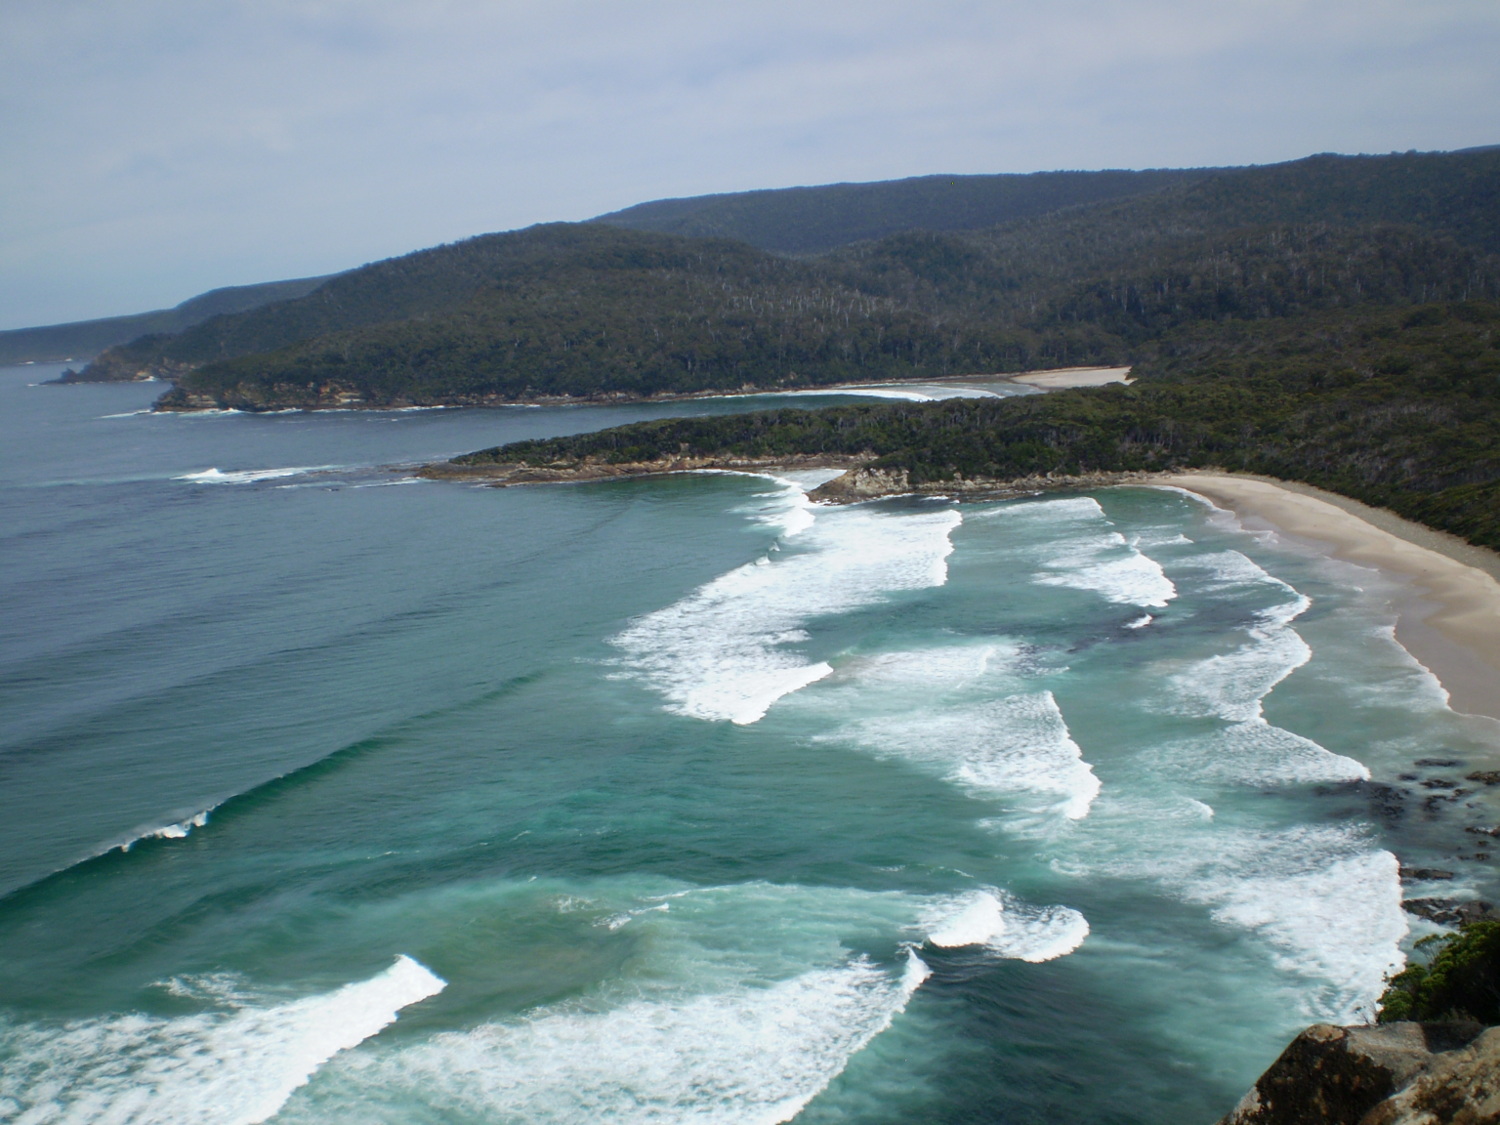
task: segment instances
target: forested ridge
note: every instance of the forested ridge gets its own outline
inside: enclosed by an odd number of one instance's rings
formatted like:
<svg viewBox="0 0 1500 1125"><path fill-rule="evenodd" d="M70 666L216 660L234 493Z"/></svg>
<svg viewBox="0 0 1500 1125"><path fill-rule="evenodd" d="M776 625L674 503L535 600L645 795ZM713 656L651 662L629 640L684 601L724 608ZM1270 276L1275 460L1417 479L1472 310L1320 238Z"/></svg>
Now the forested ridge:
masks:
<svg viewBox="0 0 1500 1125"><path fill-rule="evenodd" d="M1186 324L1288 317L1329 309L1500 298L1500 152L1311 158L1286 165L1186 174L1128 197L1058 207L981 230L907 230L803 259L780 256L742 243L591 224L554 224L468 240L350 271L299 299L205 322L175 336L140 339L103 355L95 366L104 375L159 374L179 381L162 405L168 408L402 405L668 394L1132 362L1148 352L1153 340Z"/></svg>
<svg viewBox="0 0 1500 1125"><path fill-rule="evenodd" d="M759 458L814 454L873 457L872 467L904 471L913 485L967 478L1006 481L1035 477L1206 468L1258 473L1324 487L1500 550L1500 301L1467 301L1398 308L1345 309L1228 324L1197 323L1162 336L1135 368L1136 382L1026 397L782 410L646 423L573 437L517 443L455 459L461 465L627 463L673 458Z"/></svg>
<svg viewBox="0 0 1500 1125"><path fill-rule="evenodd" d="M952 184L926 180L652 203L597 223L545 225L435 248L349 272L296 299L206 321L176 335L143 338L100 357L105 372L170 374L179 384L160 401L164 409L383 406L646 396L1000 372L1086 364L1133 364L1136 383L1013 399L794 410L663 422L482 452L461 464L623 464L686 457L825 455L867 458L913 485L1211 467L1307 481L1500 548L1500 149L1464 153L1312 158L1275 166L1143 176L1109 173ZM1007 220L981 229L914 229L945 200L957 209L947 226L962 228L986 208L1006 210ZM816 256L769 253L778 222L786 239L834 247ZM873 223L899 227L879 238L847 241ZM739 238L687 236L721 228Z"/></svg>
<svg viewBox="0 0 1500 1125"><path fill-rule="evenodd" d="M1075 206L1134 196L1199 180L1222 169L1068 171L994 175L928 176L873 183L850 183L741 192L647 202L597 217L596 222L631 229L698 237L730 238L773 252L806 255L911 229L942 231L982 229Z"/></svg>
<svg viewBox="0 0 1500 1125"><path fill-rule="evenodd" d="M169 309L60 324L0 331L0 365L34 362L56 362L95 355L105 349L149 334L164 335L180 332L211 317L246 310L303 296L329 280L330 275L220 288L192 297Z"/></svg>

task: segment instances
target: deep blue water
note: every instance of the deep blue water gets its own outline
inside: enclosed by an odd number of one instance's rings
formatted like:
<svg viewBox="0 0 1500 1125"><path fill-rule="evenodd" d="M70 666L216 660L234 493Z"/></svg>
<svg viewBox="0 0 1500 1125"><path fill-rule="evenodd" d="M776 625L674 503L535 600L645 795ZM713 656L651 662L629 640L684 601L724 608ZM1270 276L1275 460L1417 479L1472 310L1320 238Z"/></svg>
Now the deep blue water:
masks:
<svg viewBox="0 0 1500 1125"><path fill-rule="evenodd" d="M809 506L797 480L715 473L580 486L498 489L418 481L390 468L506 441L673 414L755 408L765 400L730 399L650 406L213 416L143 415L155 386L32 387L53 369L0 370L0 1056L0 1116L34 1122L1073 1122L1169 1125L1214 1121L1306 1021L1359 1018L1424 925L1400 910L1402 894L1493 895L1493 877L1463 828L1497 821L1483 795L1420 786L1495 765L1496 724L1452 714L1437 683L1392 640L1387 580L1261 534L1181 492L1136 488L975 504L901 498L840 509ZM1442 884L1401 887L1397 860L1455 871ZM1379 784L1410 790L1402 816L1380 814Z"/></svg>

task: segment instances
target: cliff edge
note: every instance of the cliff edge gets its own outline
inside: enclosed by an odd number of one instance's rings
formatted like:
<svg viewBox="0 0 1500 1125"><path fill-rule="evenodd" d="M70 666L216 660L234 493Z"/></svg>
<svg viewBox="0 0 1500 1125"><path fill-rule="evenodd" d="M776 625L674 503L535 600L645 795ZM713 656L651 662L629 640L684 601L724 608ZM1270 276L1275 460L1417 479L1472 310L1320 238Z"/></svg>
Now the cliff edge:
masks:
<svg viewBox="0 0 1500 1125"><path fill-rule="evenodd" d="M1312 1026L1298 1036L1219 1125L1497 1125L1500 1121L1500 1028L1486 1028L1474 1022L1397 1022L1365 1027Z"/></svg>

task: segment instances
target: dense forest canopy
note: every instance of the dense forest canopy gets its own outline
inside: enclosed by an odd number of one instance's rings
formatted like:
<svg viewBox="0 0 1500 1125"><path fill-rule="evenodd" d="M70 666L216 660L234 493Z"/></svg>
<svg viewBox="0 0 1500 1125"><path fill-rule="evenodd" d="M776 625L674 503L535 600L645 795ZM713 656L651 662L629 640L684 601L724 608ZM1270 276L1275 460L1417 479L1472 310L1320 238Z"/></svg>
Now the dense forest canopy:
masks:
<svg viewBox="0 0 1500 1125"><path fill-rule="evenodd" d="M1191 325L1160 337L1135 368L1135 383L1015 398L852 406L659 421L566 438L518 443L457 458L458 464L571 464L586 460L625 463L671 458L766 457L818 454L872 457L874 467L904 471L912 485L965 478L1007 481L1040 476L1209 468L1254 472L1328 488L1500 549L1500 301L1326 311L1289 318Z"/></svg>
<svg viewBox="0 0 1500 1125"><path fill-rule="evenodd" d="M104 349L145 336L177 333L214 316L235 313L303 296L328 280L333 275L219 288L191 298L169 309L53 325L0 331L0 366L31 362L55 362L96 355Z"/></svg>
<svg viewBox="0 0 1500 1125"><path fill-rule="evenodd" d="M1142 180L1147 189L1079 205L1055 206L981 230L907 230L795 260L734 240L694 238L602 224L555 224L448 245L350 271L301 298L212 319L175 335L144 338L105 354L91 367L91 377L169 376L180 382L164 407L391 405L660 394L1004 371L1136 360L1156 338L1187 324L1286 317L1339 308L1500 297L1500 152L1311 158L1289 164ZM772 217L787 200L728 197ZM811 214L836 234L839 209L831 204ZM908 191L933 189L925 181L903 181Z"/></svg>

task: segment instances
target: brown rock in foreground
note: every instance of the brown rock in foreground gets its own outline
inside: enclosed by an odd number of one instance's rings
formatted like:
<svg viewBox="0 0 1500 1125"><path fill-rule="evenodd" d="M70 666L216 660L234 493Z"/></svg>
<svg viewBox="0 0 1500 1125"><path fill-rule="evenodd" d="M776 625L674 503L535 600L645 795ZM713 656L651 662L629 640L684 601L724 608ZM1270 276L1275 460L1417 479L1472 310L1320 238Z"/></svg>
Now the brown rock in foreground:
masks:
<svg viewBox="0 0 1500 1125"><path fill-rule="evenodd" d="M1490 1028L1466 1047L1440 1056L1431 1068L1398 1093L1377 1106L1362 1120L1361 1125L1493 1125L1500 1120L1500 1028Z"/></svg>
<svg viewBox="0 0 1500 1125"><path fill-rule="evenodd" d="M1485 1030L1477 1023L1395 1023L1364 1027L1312 1026L1299 1035L1219 1125L1500 1125L1500 1028Z"/></svg>

